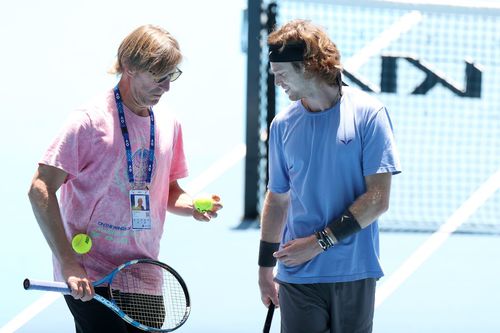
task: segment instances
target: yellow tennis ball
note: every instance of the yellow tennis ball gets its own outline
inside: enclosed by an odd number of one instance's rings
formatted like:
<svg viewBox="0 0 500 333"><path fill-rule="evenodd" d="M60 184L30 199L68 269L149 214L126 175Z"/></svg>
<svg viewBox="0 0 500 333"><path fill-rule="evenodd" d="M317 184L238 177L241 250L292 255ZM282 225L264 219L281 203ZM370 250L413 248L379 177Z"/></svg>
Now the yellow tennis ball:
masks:
<svg viewBox="0 0 500 333"><path fill-rule="evenodd" d="M213 208L213 201L211 197L199 197L194 200L194 205L195 209L201 213L208 212L206 211L211 211Z"/></svg>
<svg viewBox="0 0 500 333"><path fill-rule="evenodd" d="M92 241L90 237L86 234L81 233L76 235L75 235L72 240L72 246L75 252L79 254L85 254L89 252L92 246Z"/></svg>

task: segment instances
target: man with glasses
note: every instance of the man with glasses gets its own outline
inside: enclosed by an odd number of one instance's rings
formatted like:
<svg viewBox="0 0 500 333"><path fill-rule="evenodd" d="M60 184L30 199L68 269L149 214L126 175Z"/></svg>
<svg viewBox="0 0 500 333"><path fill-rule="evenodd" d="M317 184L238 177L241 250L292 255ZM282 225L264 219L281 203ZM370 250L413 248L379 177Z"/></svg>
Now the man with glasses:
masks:
<svg viewBox="0 0 500 333"><path fill-rule="evenodd" d="M170 89L170 84L183 73L177 68L182 58L177 40L168 32L157 26L145 25L136 29L123 40L119 48L113 72L120 75L119 84L72 114L68 122L42 158L32 181L29 196L37 221L53 253L54 276L57 281L65 281L73 292L64 298L74 318L77 332L130 332L139 331L123 321L111 311L92 298L97 293L107 297L107 290L93 287L91 282L99 280L119 265L129 260L140 258L158 259L166 211L185 216L190 216L199 221L210 221L222 207L217 196L213 195L215 204L211 212L200 213L193 207L192 198L177 184L179 179L187 176L187 171L181 126L169 113L156 106L162 95ZM72 248L71 239L80 232L89 235L93 245L87 254L77 254ZM133 209L139 197L144 203L144 210ZM55 193L60 189L59 201Z"/></svg>

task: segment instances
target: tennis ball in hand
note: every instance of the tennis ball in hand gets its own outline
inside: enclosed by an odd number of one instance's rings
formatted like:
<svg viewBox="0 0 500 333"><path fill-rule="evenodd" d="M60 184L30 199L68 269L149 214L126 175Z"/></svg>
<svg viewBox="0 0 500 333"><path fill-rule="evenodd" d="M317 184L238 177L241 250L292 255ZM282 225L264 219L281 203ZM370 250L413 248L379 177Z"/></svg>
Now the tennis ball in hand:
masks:
<svg viewBox="0 0 500 333"><path fill-rule="evenodd" d="M92 246L92 241L90 237L86 234L81 233L76 235L75 235L72 240L72 246L75 252L79 254L85 254L89 252Z"/></svg>
<svg viewBox="0 0 500 333"><path fill-rule="evenodd" d="M195 209L199 212L202 213L204 213L213 209L213 201L211 197L205 196L207 197L201 197L197 198L193 201Z"/></svg>

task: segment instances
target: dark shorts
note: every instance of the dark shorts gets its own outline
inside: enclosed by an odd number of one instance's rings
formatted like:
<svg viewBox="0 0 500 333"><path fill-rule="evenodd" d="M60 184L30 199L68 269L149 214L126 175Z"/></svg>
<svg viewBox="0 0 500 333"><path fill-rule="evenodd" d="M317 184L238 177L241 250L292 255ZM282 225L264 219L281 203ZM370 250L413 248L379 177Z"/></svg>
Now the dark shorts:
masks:
<svg viewBox="0 0 500 333"><path fill-rule="evenodd" d="M281 320L281 333L372 333L376 279L365 279L359 281L335 283L307 284L291 284L280 282L279 293Z"/></svg>
<svg viewBox="0 0 500 333"><path fill-rule="evenodd" d="M113 311L98 301L94 300L83 302L79 300L75 300L72 296L64 295L66 302L74 318L76 331L78 333L138 333L143 331L129 324L122 319ZM120 299L123 304L116 303L120 307L126 304L127 302L136 306L143 306L151 309L155 309L156 317L147 319L142 319L135 314L133 315L134 319L138 320L149 326L156 327L161 327L165 316L165 309L163 305L163 299L158 296L149 296L134 294L122 294ZM109 299L108 288L97 287L95 290L97 294Z"/></svg>

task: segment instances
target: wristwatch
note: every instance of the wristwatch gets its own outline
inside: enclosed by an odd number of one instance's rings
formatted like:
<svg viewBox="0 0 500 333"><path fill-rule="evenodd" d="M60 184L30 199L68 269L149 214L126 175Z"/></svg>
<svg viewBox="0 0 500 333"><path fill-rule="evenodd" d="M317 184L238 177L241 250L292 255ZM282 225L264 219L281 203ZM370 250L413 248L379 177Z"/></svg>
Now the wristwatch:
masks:
<svg viewBox="0 0 500 333"><path fill-rule="evenodd" d="M317 232L315 233L317 240L317 241L320 247L325 251L329 248L329 244L327 242L324 238L321 232Z"/></svg>

